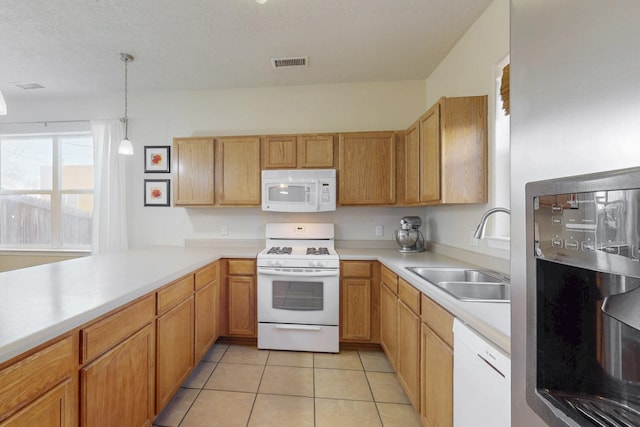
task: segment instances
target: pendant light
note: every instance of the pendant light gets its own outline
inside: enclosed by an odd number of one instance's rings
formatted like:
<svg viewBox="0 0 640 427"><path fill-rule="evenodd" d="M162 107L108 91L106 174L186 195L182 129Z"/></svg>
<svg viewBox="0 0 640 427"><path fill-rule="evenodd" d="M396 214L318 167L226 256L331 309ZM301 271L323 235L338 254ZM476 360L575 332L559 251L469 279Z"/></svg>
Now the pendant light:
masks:
<svg viewBox="0 0 640 427"><path fill-rule="evenodd" d="M133 147L131 142L128 137L128 63L134 60L134 58L132 55L125 53L120 53L120 59L124 62L125 66L125 75L124 83L125 81L124 104L124 118L121 119L125 127L125 135L121 142L118 149L118 153L124 155L133 155Z"/></svg>

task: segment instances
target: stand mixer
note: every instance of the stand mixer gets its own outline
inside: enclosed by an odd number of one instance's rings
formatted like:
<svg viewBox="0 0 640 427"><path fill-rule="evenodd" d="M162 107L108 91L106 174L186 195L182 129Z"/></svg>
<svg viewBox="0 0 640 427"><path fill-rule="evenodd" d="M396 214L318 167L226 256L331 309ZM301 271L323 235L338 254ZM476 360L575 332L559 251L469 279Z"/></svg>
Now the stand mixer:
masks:
<svg viewBox="0 0 640 427"><path fill-rule="evenodd" d="M425 250L424 238L419 229L422 224L421 218L417 216L406 216L401 218L400 222L401 226L401 230L396 230L394 234L396 241L400 246L399 252L407 253L410 252L421 252Z"/></svg>

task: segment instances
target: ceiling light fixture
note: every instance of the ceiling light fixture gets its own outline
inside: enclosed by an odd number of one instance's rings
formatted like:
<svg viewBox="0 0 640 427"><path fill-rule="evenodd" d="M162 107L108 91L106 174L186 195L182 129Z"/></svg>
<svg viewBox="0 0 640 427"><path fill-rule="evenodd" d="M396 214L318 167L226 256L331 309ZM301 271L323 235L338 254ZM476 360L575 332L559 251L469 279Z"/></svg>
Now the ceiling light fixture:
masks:
<svg viewBox="0 0 640 427"><path fill-rule="evenodd" d="M266 0L256 0L256 3L260 4L264 4L268 1Z"/></svg>
<svg viewBox="0 0 640 427"><path fill-rule="evenodd" d="M134 60L134 58L132 55L125 53L120 53L120 59L124 62L125 66L125 76L124 83L125 81L124 104L124 118L120 120L124 123L125 129L125 135L121 142L118 149L118 153L124 155L133 155L133 147L131 142L128 137L128 63Z"/></svg>
<svg viewBox="0 0 640 427"><path fill-rule="evenodd" d="M0 115L7 115L7 106L4 98L1 91L0 92Z"/></svg>

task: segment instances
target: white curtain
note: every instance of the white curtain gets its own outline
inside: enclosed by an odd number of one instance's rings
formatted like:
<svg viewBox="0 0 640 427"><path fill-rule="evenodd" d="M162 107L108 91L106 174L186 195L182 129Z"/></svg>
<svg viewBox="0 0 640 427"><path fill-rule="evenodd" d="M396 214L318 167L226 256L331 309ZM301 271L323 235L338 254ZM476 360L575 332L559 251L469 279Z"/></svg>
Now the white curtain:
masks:
<svg viewBox="0 0 640 427"><path fill-rule="evenodd" d="M118 147L123 135L122 125L119 119L109 120L90 121L94 140L94 187L95 191L94 202L92 254L101 254L122 251L128 249L127 229L125 171L124 157L118 154Z"/></svg>

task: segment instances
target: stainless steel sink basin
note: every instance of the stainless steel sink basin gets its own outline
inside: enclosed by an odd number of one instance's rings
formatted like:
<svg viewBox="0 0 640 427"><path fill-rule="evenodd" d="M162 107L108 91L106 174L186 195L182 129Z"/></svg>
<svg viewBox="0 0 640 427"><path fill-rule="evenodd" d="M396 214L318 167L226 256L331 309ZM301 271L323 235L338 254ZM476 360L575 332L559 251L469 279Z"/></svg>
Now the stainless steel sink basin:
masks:
<svg viewBox="0 0 640 427"><path fill-rule="evenodd" d="M446 282L472 282L495 283L503 282L501 279L502 276L496 273L480 270L457 268L436 268L414 267L408 267L406 268L428 281L433 283Z"/></svg>
<svg viewBox="0 0 640 427"><path fill-rule="evenodd" d="M410 271L445 291L459 300L471 301L494 302L510 302L510 289L509 278L498 273L486 270L482 270L458 268L441 268L407 267Z"/></svg>
<svg viewBox="0 0 640 427"><path fill-rule="evenodd" d="M502 302L510 302L510 289L508 284L502 283L465 282L440 282L435 285L459 299L469 301Z"/></svg>

